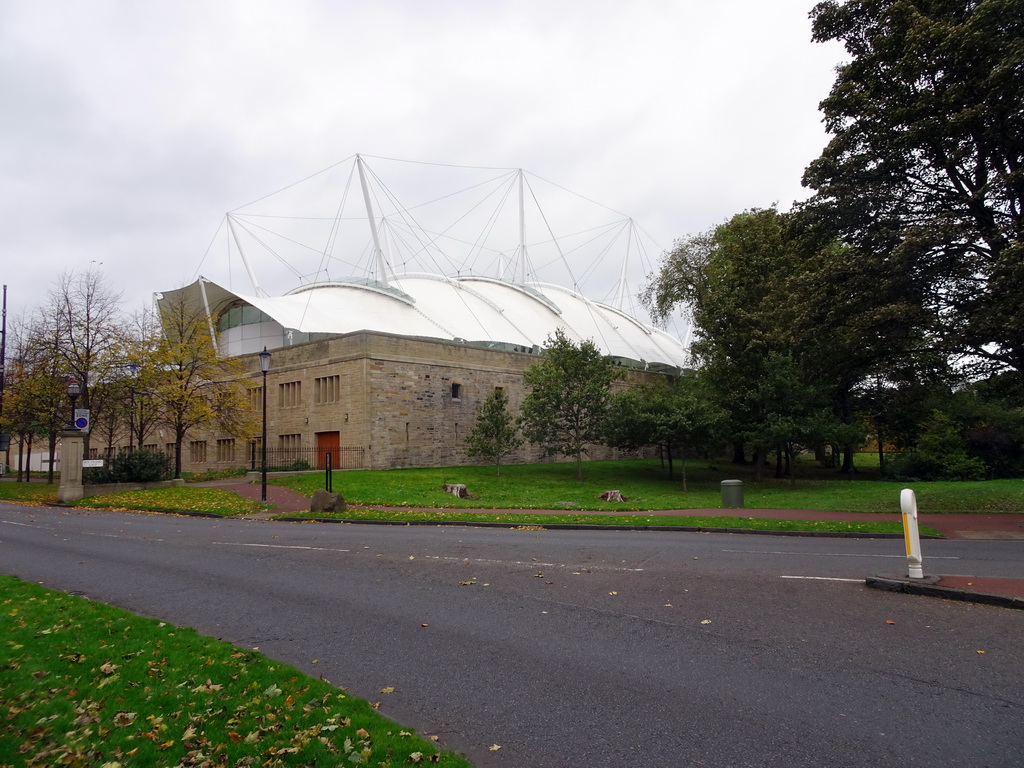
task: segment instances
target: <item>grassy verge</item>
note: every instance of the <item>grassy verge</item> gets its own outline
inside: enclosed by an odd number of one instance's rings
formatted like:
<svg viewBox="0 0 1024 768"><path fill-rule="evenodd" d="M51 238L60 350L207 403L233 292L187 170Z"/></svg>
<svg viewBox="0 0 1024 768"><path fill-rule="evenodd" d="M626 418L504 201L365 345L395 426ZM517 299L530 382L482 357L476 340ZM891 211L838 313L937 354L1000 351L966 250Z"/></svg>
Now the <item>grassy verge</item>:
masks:
<svg viewBox="0 0 1024 768"><path fill-rule="evenodd" d="M645 526L750 529L768 531L802 531L864 533L885 533L902 534L902 523L894 521L862 522L825 521L712 516L610 515L521 513L511 512L477 513L454 510L379 511L375 510L349 510L338 513L307 513L289 514L288 517L312 518L330 518L350 520L385 520L403 522L435 522L500 523L506 525L543 527L557 524L566 525ZM928 535L942 535L927 526L920 526L920 533Z"/></svg>
<svg viewBox="0 0 1024 768"><path fill-rule="evenodd" d="M57 485L38 482L17 482L5 479L0 485L0 499L6 500L23 501L43 503L54 503L57 499Z"/></svg>
<svg viewBox="0 0 1024 768"><path fill-rule="evenodd" d="M470 763L376 714L371 704L253 651L243 650L158 621L139 617L115 608L0 576L0 635L5 659L0 671L0 711L5 712L0 741L0 766L91 765L119 768L131 765L234 766L362 765L391 766L427 763L464 768Z"/></svg>
<svg viewBox="0 0 1024 768"><path fill-rule="evenodd" d="M458 508L595 510L625 512L720 508L720 481L727 479L744 480L745 507L755 509L797 509L898 514L900 489L908 486L915 490L921 512L1024 512L1024 482L1017 480L971 482L898 483L879 481L870 466L862 467L858 479L848 479L810 463L801 463L794 486L788 478L773 479L769 470L760 482L753 482L751 468L728 465L710 466L706 460L687 461L687 491L682 490L680 463L676 464L676 479L671 481L658 461L593 461L586 464L584 483L577 482L571 464L522 465L503 467L501 476L495 476L494 467L470 466L460 467L336 472L332 484L351 505L372 506ZM322 472L272 481L310 495L324 484ZM458 499L441 491L442 483L465 483L476 499ZM626 503L606 503L597 499L603 490L618 489L628 498Z"/></svg>
<svg viewBox="0 0 1024 768"><path fill-rule="evenodd" d="M246 514L267 509L266 505L245 499L232 492L217 488L197 487L172 487L124 492L86 498L78 502L77 506L96 508L123 509L149 511L181 511L202 512L227 516Z"/></svg>

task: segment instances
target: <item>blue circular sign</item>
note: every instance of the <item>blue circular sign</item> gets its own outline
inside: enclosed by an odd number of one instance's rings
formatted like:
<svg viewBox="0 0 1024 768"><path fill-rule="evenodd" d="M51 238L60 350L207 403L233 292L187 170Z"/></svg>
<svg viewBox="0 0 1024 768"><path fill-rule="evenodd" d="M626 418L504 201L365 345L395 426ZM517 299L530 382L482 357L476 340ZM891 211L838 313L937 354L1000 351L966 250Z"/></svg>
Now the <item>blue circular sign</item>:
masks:
<svg viewBox="0 0 1024 768"><path fill-rule="evenodd" d="M87 418L83 417L78 417L75 422L75 426L80 430L84 429L88 426L89 422Z"/></svg>

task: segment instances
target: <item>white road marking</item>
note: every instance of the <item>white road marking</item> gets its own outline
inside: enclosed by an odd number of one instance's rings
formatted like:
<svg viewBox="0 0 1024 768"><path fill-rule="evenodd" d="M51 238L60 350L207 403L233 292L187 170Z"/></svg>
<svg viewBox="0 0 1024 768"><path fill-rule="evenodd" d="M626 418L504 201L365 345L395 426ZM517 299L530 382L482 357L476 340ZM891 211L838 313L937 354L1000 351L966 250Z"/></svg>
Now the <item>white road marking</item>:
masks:
<svg viewBox="0 0 1024 768"><path fill-rule="evenodd" d="M789 555L809 557L809 556L820 557L854 557L877 558L892 558L905 559L907 555L893 554L870 554L848 553L820 553L773 551L747 550L728 550L721 550L728 553L755 554L780 555ZM952 556L930 556L925 558L927 560L958 560L962 558Z"/></svg>
<svg viewBox="0 0 1024 768"><path fill-rule="evenodd" d="M0 524L1 523L20 526L24 527L41 528L42 526L35 525L22 523L11 521L4 520L0 520Z"/></svg>
<svg viewBox="0 0 1024 768"><path fill-rule="evenodd" d="M215 545L236 546L263 548L272 548L313 551L338 552L348 553L352 551L348 549L325 548L308 546L286 545L279 545L255 543L223 542L210 542Z"/></svg>
<svg viewBox="0 0 1024 768"><path fill-rule="evenodd" d="M778 577L783 579L814 580L840 582L863 583L864 579L843 578L833 577L809 576L790 576L785 575Z"/></svg>
<svg viewBox="0 0 1024 768"><path fill-rule="evenodd" d="M444 556L434 556L426 555L424 559L430 559L454 562L467 562L471 564L504 565L539 567L568 568L579 570L592 570L596 569L631 572L644 572L643 568L625 568L595 564L580 565L532 561L510 561L491 559Z"/></svg>

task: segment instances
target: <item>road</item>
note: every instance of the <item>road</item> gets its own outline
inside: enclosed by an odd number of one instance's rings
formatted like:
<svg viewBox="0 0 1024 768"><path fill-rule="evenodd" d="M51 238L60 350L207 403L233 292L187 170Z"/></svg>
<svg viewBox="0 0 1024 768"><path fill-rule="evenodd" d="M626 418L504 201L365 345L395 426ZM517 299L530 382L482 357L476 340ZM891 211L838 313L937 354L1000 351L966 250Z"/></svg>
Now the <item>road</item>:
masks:
<svg viewBox="0 0 1024 768"><path fill-rule="evenodd" d="M902 541L651 532L557 531L250 522L125 513L76 511L0 504L0 571L173 622L263 652L381 704L382 712L467 754L479 768L574 768L578 766L1020 766L1024 752L1024 612L871 590L861 584L865 575L903 572ZM1023 542L925 542L925 566L948 574L1020 576L1024 556Z"/></svg>

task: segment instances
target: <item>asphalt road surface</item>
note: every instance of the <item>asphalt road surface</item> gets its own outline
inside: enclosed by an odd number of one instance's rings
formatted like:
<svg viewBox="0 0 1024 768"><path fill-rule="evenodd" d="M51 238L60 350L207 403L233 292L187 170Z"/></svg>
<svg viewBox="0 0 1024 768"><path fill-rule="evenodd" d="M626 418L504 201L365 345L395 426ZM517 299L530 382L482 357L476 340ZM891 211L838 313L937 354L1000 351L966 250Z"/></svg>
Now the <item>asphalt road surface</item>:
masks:
<svg viewBox="0 0 1024 768"><path fill-rule="evenodd" d="M1024 612L872 590L862 586L865 575L896 575L906 571L901 541L652 532L554 531L249 522L124 513L74 511L0 504L0 571L170 621L279 659L381 704L381 712L468 755L478 768L567 768L605 766L1024 766ZM925 542L925 572L1018 577L1024 565L1024 542L930 542Z"/></svg>

